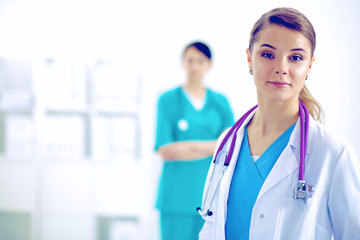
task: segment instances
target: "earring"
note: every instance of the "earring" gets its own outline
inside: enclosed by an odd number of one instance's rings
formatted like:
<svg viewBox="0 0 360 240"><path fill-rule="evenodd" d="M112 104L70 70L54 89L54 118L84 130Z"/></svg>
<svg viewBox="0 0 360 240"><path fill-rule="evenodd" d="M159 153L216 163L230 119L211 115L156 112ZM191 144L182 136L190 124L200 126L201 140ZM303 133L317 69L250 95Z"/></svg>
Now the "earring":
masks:
<svg viewBox="0 0 360 240"><path fill-rule="evenodd" d="M253 75L253 71L251 70L249 70L250 75Z"/></svg>
<svg viewBox="0 0 360 240"><path fill-rule="evenodd" d="M307 74L305 80L308 80L308 76Z"/></svg>

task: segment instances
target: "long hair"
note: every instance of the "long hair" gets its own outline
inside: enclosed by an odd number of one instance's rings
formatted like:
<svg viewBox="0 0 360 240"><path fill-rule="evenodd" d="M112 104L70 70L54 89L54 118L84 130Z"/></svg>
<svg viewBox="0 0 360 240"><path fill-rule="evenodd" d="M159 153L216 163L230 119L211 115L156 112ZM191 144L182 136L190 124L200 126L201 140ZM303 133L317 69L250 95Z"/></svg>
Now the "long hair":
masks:
<svg viewBox="0 0 360 240"><path fill-rule="evenodd" d="M311 22L307 19L305 15L298 11L292 8L276 8L264 14L260 18L254 25L250 34L249 47L250 52L252 51L253 45L257 40L258 33L262 30L268 25L273 24L285 27L289 29L297 31L301 33L310 41L311 45L311 57L313 57L316 45L316 34ZM300 92L299 96L299 100L305 104L309 111L309 114L316 120L322 122L323 116L323 111L320 104L315 99L310 93L305 84L303 88Z"/></svg>

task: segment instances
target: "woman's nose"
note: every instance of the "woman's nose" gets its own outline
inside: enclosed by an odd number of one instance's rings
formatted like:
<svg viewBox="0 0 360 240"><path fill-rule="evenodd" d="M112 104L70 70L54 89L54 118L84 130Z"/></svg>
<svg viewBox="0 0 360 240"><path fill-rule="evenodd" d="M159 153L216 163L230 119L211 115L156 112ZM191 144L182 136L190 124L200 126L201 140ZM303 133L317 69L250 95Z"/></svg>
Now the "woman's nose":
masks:
<svg viewBox="0 0 360 240"><path fill-rule="evenodd" d="M278 64L276 68L275 69L276 74L285 75L289 74L288 73L288 68L286 60L281 60Z"/></svg>
<svg viewBox="0 0 360 240"><path fill-rule="evenodd" d="M277 71L276 70L276 74L280 74L285 75L287 74L287 72L283 72L279 71L281 72Z"/></svg>

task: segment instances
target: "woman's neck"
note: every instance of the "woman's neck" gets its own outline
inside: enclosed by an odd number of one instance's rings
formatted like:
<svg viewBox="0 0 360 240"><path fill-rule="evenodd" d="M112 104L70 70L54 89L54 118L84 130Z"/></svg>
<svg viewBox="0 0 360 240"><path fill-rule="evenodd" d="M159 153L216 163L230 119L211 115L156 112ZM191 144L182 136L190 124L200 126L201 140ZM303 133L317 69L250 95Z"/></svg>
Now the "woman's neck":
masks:
<svg viewBox="0 0 360 240"><path fill-rule="evenodd" d="M297 101L279 102L270 102L260 102L257 110L252 120L249 125L250 128L256 129L256 132L262 136L268 136L273 134L277 135L283 132L287 129L297 121L298 117L299 106Z"/></svg>
<svg viewBox="0 0 360 240"><path fill-rule="evenodd" d="M202 99L204 98L206 93L206 89L204 85L203 85L201 81L188 81L184 84L183 88L187 91L194 97L198 99Z"/></svg>

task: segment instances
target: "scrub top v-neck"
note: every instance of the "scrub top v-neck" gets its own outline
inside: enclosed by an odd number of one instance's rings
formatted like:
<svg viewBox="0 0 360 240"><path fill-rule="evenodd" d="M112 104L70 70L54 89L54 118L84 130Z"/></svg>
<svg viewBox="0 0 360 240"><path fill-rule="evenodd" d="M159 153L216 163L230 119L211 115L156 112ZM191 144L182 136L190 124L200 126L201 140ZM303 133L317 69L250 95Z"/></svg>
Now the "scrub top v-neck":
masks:
<svg viewBox="0 0 360 240"><path fill-rule="evenodd" d="M243 140L234 172L229 192L227 210L227 217L225 227L226 240L241 240L249 239L249 232L252 210L262 186L275 163L287 145L291 134L295 126L295 123L285 131L279 138L274 141L258 159L254 162L253 158L250 151L247 132L247 125L245 129Z"/></svg>

